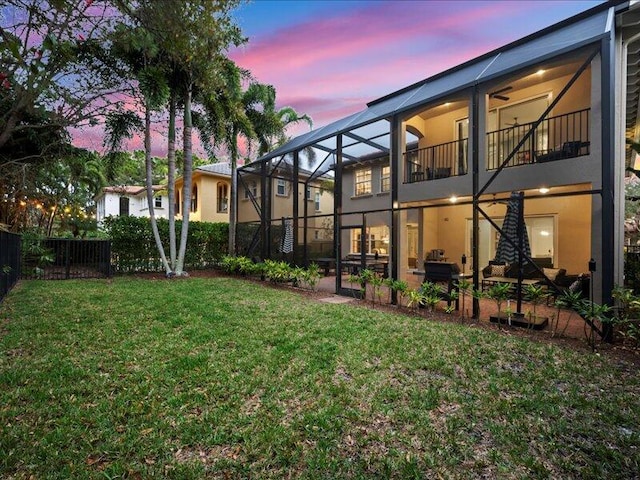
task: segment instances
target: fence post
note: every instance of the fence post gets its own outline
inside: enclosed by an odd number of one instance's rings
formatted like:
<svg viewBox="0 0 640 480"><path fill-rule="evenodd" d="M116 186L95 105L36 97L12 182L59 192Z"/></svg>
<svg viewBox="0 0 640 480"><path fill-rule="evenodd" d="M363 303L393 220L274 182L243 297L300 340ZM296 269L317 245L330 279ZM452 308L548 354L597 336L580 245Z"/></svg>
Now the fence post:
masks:
<svg viewBox="0 0 640 480"><path fill-rule="evenodd" d="M70 259L70 240L66 239L68 240L65 240L65 279L70 279Z"/></svg>

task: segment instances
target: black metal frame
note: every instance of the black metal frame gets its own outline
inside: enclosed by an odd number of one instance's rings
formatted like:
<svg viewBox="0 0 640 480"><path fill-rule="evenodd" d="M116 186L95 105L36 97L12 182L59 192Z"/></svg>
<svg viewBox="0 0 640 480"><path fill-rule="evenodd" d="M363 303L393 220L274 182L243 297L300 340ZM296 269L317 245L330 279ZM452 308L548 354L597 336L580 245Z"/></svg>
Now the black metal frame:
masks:
<svg viewBox="0 0 640 480"><path fill-rule="evenodd" d="M612 197L614 189L613 158L615 142L611 135L614 122L613 79L615 75L613 60L613 32L590 46L582 46L575 50L585 52L584 61L537 120L527 125L528 129L484 184L480 184L481 147L480 136L480 119L481 90L487 83L476 83L470 91L470 127L468 159L471 163L472 189L472 228L473 284L478 289L480 268L478 264L479 220L482 214L498 232L502 231L488 216L481 206L486 200L482 199L501 172L509 166L519 151L533 136L537 128L548 119L549 114L591 64L598 54L602 55L602 88L609 95L603 95L602 142L603 157L602 162L602 190L589 190L590 195L601 195L606 213L603 217L601 258L613 258L613 204ZM397 279L399 260L399 249L394 247L400 243L400 212L405 209L398 206L398 193L403 183L407 183L407 179L400 178L400 163L403 153L402 119L409 113L405 112L390 117L390 149L374 141L349 132L335 134L335 149L317 146L328 153L327 157L335 154L335 162L330 169L334 171L335 188L334 201L334 247L337 269L341 270L341 238L343 211L342 199L344 158L353 159L353 157L344 153L342 149L353 144L344 145L344 136L377 148L382 152L389 154L391 170L391 194L390 257L390 275ZM613 267L610 262L602 262L603 302L610 303L613 284ZM294 154L294 186L298 184L298 150ZM308 227L308 209L305 201L303 224L305 233ZM305 264L309 262L308 248L305 234L303 259ZM298 208L296 190L294 210L297 236L298 228ZM263 207L263 232L268 231L268 223L270 216L265 214ZM475 317L479 314L479 302L474 298L473 311ZM336 275L336 292L341 290L340 275ZM519 245L518 250L522 256L522 261L530 260ZM262 162L262 171L264 171L267 160ZM518 74L512 70L508 76ZM606 330L601 336L608 338ZM296 236L295 248L299 247ZM523 195L521 201L523 206L525 199ZM305 181L305 188L311 179ZM267 200L264 196L262 206ZM365 212L348 212L354 214ZM586 194L582 191L575 194Z"/></svg>

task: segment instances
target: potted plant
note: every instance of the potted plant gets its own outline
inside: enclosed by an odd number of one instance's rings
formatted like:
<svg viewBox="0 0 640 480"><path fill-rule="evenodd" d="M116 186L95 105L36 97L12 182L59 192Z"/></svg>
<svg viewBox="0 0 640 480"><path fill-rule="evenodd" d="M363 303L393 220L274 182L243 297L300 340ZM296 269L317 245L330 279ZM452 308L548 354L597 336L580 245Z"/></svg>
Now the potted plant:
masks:
<svg viewBox="0 0 640 480"><path fill-rule="evenodd" d="M528 312L527 319L527 328L532 328L536 325L543 325L548 321L547 317L537 317L537 305L547 298L549 294L544 285L538 285L532 284L525 287L525 298L533 305L533 312Z"/></svg>
<svg viewBox="0 0 640 480"><path fill-rule="evenodd" d="M496 317L491 317L491 320L496 320L500 327L502 319L508 317L507 312L502 312L502 304L510 298L513 289L511 284L507 283L498 282L494 284L487 290L486 295L489 298L495 301L497 309Z"/></svg>

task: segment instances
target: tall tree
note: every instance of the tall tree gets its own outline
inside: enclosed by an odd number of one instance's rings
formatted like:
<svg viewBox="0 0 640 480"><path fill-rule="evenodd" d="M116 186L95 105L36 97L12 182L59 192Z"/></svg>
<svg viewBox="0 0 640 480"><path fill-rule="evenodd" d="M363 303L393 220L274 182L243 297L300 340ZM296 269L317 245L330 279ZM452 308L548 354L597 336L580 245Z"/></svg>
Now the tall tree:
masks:
<svg viewBox="0 0 640 480"><path fill-rule="evenodd" d="M41 117L44 125L55 125L63 129L90 124L110 108L109 96L121 83L108 55L104 55L104 44L114 18L113 14L107 14L107 6L92 5L90 1L82 2L67 0L4 0L2 8L2 22L0 26L0 91L0 149L16 135L34 125L23 121L28 117Z"/></svg>
<svg viewBox="0 0 640 480"><path fill-rule="evenodd" d="M286 140L285 127L299 121L312 122L308 115L299 115L293 108L287 107L280 110L276 109L276 92L273 86L252 81L243 90L243 83L251 80L248 73L227 60L221 70L224 74L224 83L220 90L203 95L202 101L206 115L196 118L203 144L210 153L215 145L224 145L228 150L231 167L231 205L229 211L229 252L234 255L236 246L237 204L237 167L239 156L239 143L243 141L250 147L253 143L257 143L259 153L264 153L274 148L277 142Z"/></svg>
<svg viewBox="0 0 640 480"><path fill-rule="evenodd" d="M169 90L164 62L160 57L160 49L153 35L143 27L122 24L117 27L113 52L115 56L120 59L136 81L144 112L144 120L142 124L144 139L145 178L148 208L154 240L167 275L172 275L173 269L166 256L155 217L153 181L153 164L151 140L151 131L152 125L151 118L152 112L164 106L169 98ZM106 139L113 152L117 149L124 137L130 137L136 129L140 129L141 123L135 112L125 111L110 115L107 122Z"/></svg>
<svg viewBox="0 0 640 480"><path fill-rule="evenodd" d="M170 235L170 264L166 264L167 274L183 275L189 220L193 163L192 140L192 100L195 92L215 89L220 81L219 66L224 60L224 54L231 45L238 45L244 40L230 15L231 10L240 3L235 0L208 2L168 0L163 2L140 0L131 2L119 1L119 7L131 17L135 26L141 28L151 36L154 45L161 53L155 66L162 70L155 78L163 77L169 87L169 133L168 137L169 215L173 219L175 164L175 131L177 106L182 105L184 167L183 174L185 189L183 197L183 217L179 248L175 255L175 235ZM147 196L154 194L147 178ZM151 199L148 210L153 211Z"/></svg>

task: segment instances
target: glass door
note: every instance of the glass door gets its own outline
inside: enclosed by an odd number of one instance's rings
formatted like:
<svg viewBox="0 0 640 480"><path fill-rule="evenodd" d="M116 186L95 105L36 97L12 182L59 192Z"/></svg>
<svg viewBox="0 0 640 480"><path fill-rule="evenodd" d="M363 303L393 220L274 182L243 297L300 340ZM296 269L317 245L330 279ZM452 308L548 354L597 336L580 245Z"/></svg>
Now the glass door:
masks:
<svg viewBox="0 0 640 480"><path fill-rule="evenodd" d="M342 251L338 260L339 264L337 271L340 271L340 275L337 275L337 293L341 295L352 296L359 298L363 298L364 294L361 290L360 284L356 281L353 281L355 276L359 275L362 270L366 268L366 255L370 247L369 237L367 235L365 225L341 226Z"/></svg>

